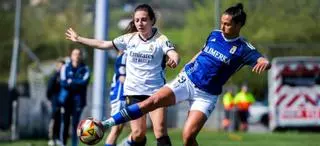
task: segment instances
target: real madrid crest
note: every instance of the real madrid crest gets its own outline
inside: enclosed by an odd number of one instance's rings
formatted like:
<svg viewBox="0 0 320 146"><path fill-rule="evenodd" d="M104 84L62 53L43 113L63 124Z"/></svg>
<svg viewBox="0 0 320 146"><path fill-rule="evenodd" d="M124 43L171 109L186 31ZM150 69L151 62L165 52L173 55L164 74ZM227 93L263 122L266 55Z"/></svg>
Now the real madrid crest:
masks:
<svg viewBox="0 0 320 146"><path fill-rule="evenodd" d="M154 49L154 45L152 43L149 48L149 51L153 51Z"/></svg>

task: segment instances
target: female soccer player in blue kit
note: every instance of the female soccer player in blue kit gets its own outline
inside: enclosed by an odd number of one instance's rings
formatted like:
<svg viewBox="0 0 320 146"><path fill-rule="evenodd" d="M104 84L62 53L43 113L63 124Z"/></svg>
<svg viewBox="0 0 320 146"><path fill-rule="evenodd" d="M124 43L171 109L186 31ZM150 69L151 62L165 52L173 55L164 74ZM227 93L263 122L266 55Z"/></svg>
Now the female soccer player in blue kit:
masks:
<svg viewBox="0 0 320 146"><path fill-rule="evenodd" d="M223 12L221 19L221 30L215 30L211 32L207 39L203 48L189 63L185 65L184 69L171 83L167 84L154 94L152 96L141 102L127 107L107 120L101 122L107 128L135 119L157 108L173 105L185 100L189 101L190 105L189 113L183 129L183 143L187 146L197 146L196 136L204 125L208 117L214 109L219 94L221 93L222 87L229 78L244 65L249 65L253 67L252 71L259 74L264 71L270 68L270 64L268 60L261 55L252 45L239 35L240 31L246 20L246 15L243 9L243 5L241 3L230 7Z"/></svg>
<svg viewBox="0 0 320 146"><path fill-rule="evenodd" d="M114 65L114 73L111 86L110 93L110 100L111 110L110 114L111 116L115 114L120 111L120 110L126 106L126 98L123 93L123 85L125 80L126 74L126 68L125 70L126 62L126 55L123 51L119 51ZM118 138L123 128L123 124L121 124L111 128L110 132L106 139L105 144L105 146L115 146Z"/></svg>

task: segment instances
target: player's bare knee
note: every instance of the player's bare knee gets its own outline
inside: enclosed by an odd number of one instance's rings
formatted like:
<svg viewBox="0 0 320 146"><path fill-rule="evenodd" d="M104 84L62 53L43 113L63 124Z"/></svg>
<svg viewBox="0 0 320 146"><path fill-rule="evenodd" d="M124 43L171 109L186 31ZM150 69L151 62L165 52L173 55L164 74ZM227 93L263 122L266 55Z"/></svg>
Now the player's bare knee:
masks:
<svg viewBox="0 0 320 146"><path fill-rule="evenodd" d="M131 133L131 137L135 140L138 139L139 140L144 138L146 134L146 131L139 129L135 130L134 129Z"/></svg>
<svg viewBox="0 0 320 146"><path fill-rule="evenodd" d="M157 124L154 124L154 127L153 127L155 130L165 132L167 130L166 125L166 124L165 120L157 120Z"/></svg>
<svg viewBox="0 0 320 146"><path fill-rule="evenodd" d="M163 125L163 124L159 126L154 126L154 129L153 127L154 131L158 131L159 132L164 133L166 129Z"/></svg>
<svg viewBox="0 0 320 146"><path fill-rule="evenodd" d="M159 107L157 106L161 105L162 98L158 95L156 94L152 96L151 96L153 104L153 105Z"/></svg>

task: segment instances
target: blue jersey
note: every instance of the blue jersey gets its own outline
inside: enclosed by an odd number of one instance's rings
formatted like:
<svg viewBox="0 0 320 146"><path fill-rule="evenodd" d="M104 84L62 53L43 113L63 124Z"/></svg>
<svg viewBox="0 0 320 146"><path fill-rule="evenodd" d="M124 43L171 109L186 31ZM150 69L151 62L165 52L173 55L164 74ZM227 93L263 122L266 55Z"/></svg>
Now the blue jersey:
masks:
<svg viewBox="0 0 320 146"><path fill-rule="evenodd" d="M211 32L205 43L204 47L196 58L194 62L187 64L184 69L188 76L191 81L200 89L214 95L219 95L222 91L222 87L225 83L231 76L234 73L242 67L242 66L247 65L254 66L258 58L262 56L250 43L246 42L243 38L239 37L232 39L226 39L223 34L220 30L216 30Z"/></svg>
<svg viewBox="0 0 320 146"><path fill-rule="evenodd" d="M115 61L114 69L114 73L112 82L110 92L110 101L112 102L120 100L125 100L125 96L123 94L123 83L120 82L119 77L121 76L125 76L126 74L125 68L126 64L126 55L127 54L123 53L117 57Z"/></svg>

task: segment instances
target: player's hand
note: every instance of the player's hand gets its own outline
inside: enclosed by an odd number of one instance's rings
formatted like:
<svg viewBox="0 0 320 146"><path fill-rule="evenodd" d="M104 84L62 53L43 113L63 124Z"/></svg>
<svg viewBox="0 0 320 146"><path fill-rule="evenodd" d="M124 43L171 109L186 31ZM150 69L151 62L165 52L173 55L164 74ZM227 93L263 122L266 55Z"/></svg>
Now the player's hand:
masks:
<svg viewBox="0 0 320 146"><path fill-rule="evenodd" d="M79 38L80 36L71 28L70 28L66 31L65 36L66 34L66 39L70 40L74 42L79 42Z"/></svg>
<svg viewBox="0 0 320 146"><path fill-rule="evenodd" d="M170 67L170 68L174 68L177 67L177 62L169 58L166 63L166 65Z"/></svg>
<svg viewBox="0 0 320 146"><path fill-rule="evenodd" d="M262 57L261 57L257 60L257 64L253 67L252 71L257 73L259 74L267 69L271 68L270 67L270 64L268 60Z"/></svg>

